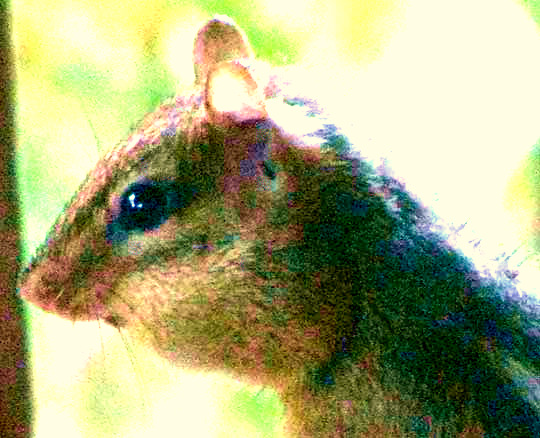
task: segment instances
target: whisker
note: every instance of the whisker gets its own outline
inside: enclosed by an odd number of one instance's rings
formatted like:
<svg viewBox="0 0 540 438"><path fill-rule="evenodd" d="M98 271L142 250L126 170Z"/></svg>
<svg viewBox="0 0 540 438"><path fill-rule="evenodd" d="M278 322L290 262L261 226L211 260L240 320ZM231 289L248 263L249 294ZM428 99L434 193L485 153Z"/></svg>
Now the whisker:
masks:
<svg viewBox="0 0 540 438"><path fill-rule="evenodd" d="M147 394L147 390L145 382L143 378L143 374L140 369L136 359L136 355L131 344L121 328L117 328L117 331L121 339L126 351L128 357L135 375L139 387L141 406L142 404L142 410L145 420L149 420L151 415L150 412Z"/></svg>

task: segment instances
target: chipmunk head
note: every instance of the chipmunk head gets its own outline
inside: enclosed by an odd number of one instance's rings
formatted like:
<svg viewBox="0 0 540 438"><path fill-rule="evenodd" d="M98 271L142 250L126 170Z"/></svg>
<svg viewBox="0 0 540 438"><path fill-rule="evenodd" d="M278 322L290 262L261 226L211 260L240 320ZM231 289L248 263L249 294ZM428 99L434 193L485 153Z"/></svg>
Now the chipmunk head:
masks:
<svg viewBox="0 0 540 438"><path fill-rule="evenodd" d="M295 361L328 355L341 331L338 320L347 321L347 311L341 308L339 318L330 304L325 319L332 321L322 333L306 338L305 332L318 332L319 312L304 311L318 300L313 296L325 274L317 260L307 261L303 254L307 233L316 240L321 204L326 201L319 182L334 174L327 187L329 197L335 197L337 184L352 190L351 162L336 159L345 152L346 141L333 126L317 120L313 127L293 134L285 132L272 121L272 112L285 110L299 119L319 118L318 109L308 100L293 100L283 92L287 85L272 74L268 67L255 61L245 35L231 20L221 17L209 21L198 33L194 45L195 87L150 113L131 136L108 152L98 163L59 218L22 277L20 291L24 298L48 311L75 320L100 318L120 327L137 327L163 351L209 365L223 363L230 356L247 368L257 369L264 355L276 349L274 369L278 370L292 358L278 352L283 344L296 342L300 353ZM251 336L266 331L256 349L248 345ZM177 349L176 344L195 347L185 356L185 348ZM303 283L295 293L292 278ZM232 349L245 350L244 354L231 355Z"/></svg>

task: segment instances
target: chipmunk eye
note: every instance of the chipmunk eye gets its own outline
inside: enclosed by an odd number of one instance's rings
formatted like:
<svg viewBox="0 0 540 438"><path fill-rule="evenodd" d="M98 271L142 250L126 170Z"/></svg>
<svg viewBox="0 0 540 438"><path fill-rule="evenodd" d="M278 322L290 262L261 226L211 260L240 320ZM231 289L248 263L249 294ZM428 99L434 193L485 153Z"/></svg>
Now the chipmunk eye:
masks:
<svg viewBox="0 0 540 438"><path fill-rule="evenodd" d="M169 181L145 181L132 184L125 189L120 198L119 213L107 226L106 231L107 242L118 242L127 239L129 231L145 231L155 229L164 223L173 212L182 210L190 203L197 192L192 186Z"/></svg>
<svg viewBox="0 0 540 438"><path fill-rule="evenodd" d="M119 220L127 231L136 229L143 230L153 229L159 226L167 219L170 214L170 205L168 192L168 188L157 182L144 182L130 185L123 194L120 201L120 215Z"/></svg>

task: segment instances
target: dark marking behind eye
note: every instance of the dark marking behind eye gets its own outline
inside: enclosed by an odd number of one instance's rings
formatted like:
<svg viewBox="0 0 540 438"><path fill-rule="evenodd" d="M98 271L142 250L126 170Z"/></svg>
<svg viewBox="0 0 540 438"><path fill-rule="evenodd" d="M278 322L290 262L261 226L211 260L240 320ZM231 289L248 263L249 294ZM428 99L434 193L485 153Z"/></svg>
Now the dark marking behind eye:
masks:
<svg viewBox="0 0 540 438"><path fill-rule="evenodd" d="M263 162L263 169L264 175L273 180L276 176L277 169L275 165L272 161L268 159Z"/></svg>

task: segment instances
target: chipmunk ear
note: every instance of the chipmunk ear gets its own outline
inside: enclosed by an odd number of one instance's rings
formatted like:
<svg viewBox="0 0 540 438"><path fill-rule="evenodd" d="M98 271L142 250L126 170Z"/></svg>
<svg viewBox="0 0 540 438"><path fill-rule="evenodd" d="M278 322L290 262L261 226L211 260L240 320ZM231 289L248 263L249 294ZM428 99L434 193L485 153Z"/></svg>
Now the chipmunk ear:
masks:
<svg viewBox="0 0 540 438"><path fill-rule="evenodd" d="M249 65L253 59L253 54L246 37L242 30L229 18L224 16L218 16L211 20L200 29L195 40L194 49L194 65L197 84L204 88L205 104L210 120L215 123L224 123L228 120L236 123L252 119L260 119L266 117L263 97L258 85L250 70Z"/></svg>
<svg viewBox="0 0 540 438"><path fill-rule="evenodd" d="M209 72L205 90L205 103L209 119L215 123L226 123L230 121L234 123L240 123L247 120L262 119L267 118L263 95L256 81L253 77L248 67L244 65L239 61L221 63Z"/></svg>
<svg viewBox="0 0 540 438"><path fill-rule="evenodd" d="M199 31L195 39L193 55L196 83L204 86L207 80L208 73L212 70L219 64L223 62L245 59L253 59L253 53L246 36L242 30L235 24L233 20L225 16L217 16L206 23Z"/></svg>

